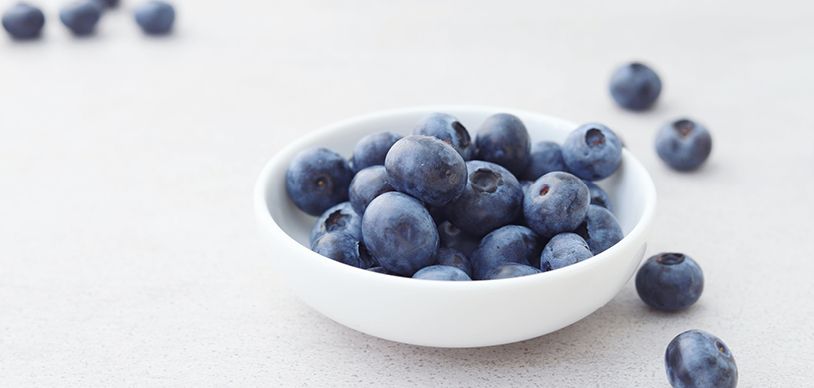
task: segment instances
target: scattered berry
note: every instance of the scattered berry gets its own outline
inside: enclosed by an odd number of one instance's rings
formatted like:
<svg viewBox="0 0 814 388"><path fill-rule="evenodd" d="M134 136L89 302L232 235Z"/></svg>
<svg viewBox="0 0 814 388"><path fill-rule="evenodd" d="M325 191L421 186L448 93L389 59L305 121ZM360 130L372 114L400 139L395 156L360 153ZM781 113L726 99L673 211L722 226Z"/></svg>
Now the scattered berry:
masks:
<svg viewBox="0 0 814 388"><path fill-rule="evenodd" d="M166 2L158 0L152 0L139 5L134 12L134 16L137 23L144 33L152 35L161 35L169 33L172 29L175 20L176 14L174 7L170 4Z"/></svg>
<svg viewBox="0 0 814 388"><path fill-rule="evenodd" d="M19 40L33 39L39 37L42 29L45 23L45 17L42 11L38 8L32 5L25 3L18 3L8 9L2 16L2 25L12 38Z"/></svg>
<svg viewBox="0 0 814 388"><path fill-rule="evenodd" d="M736 388L738 379L738 369L731 351L721 339L709 333L699 330L689 330L678 335L669 343L665 355L665 366L670 384L675 388Z"/></svg>
<svg viewBox="0 0 814 388"><path fill-rule="evenodd" d="M634 62L619 67L613 74L610 81L610 91L611 95L618 105L626 109L636 111L641 111L649 109L656 101L661 91L662 86L661 81L657 74L650 68L643 64Z"/></svg>
<svg viewBox="0 0 814 388"><path fill-rule="evenodd" d="M638 271L635 281L637 291L641 299L648 305L656 309L666 311L675 311L687 308L696 302L700 297L703 291L704 283L703 273L699 265L690 257L680 253L662 253L649 258Z"/></svg>
<svg viewBox="0 0 814 388"><path fill-rule="evenodd" d="M103 5L93 0L81 0L77 2L71 3L63 8L60 12L60 19L65 26L76 36L86 36L93 33L97 24L101 17L104 10Z"/></svg>
<svg viewBox="0 0 814 388"><path fill-rule="evenodd" d="M699 168L709 157L712 147L712 139L708 130L703 126L692 120L686 118L673 121L663 126L659 131L656 138L656 150L661 159L674 169L681 171L690 171Z"/></svg>

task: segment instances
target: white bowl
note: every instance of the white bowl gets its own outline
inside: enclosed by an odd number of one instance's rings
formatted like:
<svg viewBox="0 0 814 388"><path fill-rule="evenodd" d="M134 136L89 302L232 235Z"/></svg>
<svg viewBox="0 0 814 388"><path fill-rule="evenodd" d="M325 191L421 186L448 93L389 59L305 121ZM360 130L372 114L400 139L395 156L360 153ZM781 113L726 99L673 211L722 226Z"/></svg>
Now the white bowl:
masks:
<svg viewBox="0 0 814 388"><path fill-rule="evenodd" d="M309 233L315 219L298 210L287 196L285 188L285 170L296 153L311 147L323 146L349 157L356 142L365 135L381 131L393 131L408 135L419 120L434 112L444 112L456 116L475 135L479 126L489 115L500 112L514 113L524 121L533 141L550 140L560 142L577 126L570 122L535 113L492 107L468 106L429 106L386 111L349 119L306 134L280 152L264 167L255 187L255 211L260 233L268 241L275 270L281 272L288 284L305 303L335 321L363 333L398 342L435 347L474 347L504 344L529 339L561 329L587 316L610 301L631 277L644 255L647 235L653 216L656 200L654 184L644 167L625 149L620 170L600 184L609 193L614 211L626 235L619 243L593 258L565 268L530 276L498 280L463 282L421 280L385 275L355 268L323 257L309 250L307 244Z"/></svg>

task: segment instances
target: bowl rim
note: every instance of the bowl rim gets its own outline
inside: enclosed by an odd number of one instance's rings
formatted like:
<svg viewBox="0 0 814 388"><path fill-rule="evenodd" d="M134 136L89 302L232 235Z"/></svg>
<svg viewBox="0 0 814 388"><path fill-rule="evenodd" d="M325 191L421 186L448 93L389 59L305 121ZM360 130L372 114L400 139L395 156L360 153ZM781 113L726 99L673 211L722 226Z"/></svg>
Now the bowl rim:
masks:
<svg viewBox="0 0 814 388"><path fill-rule="evenodd" d="M449 112L494 113L503 112L522 117L535 116L546 121L576 128L578 125L571 121L540 113L517 109L484 105L420 105L401 108L381 110L340 120L304 134L278 151L264 166L256 181L253 194L255 216L262 233L271 233L278 236L275 242L284 242L292 251L286 250L284 256L296 256L297 259L315 261L315 265L328 266L329 270L343 272L348 276L355 276L372 281L388 282L394 285L438 289L469 290L473 288L484 289L512 286L521 287L535 283L557 278L578 276L581 272L588 272L599 266L598 262L610 260L615 252L623 250L625 246L642 242L654 218L657 196L654 182L644 165L625 147L622 151L622 160L626 167L640 170L644 178L641 189L644 200L642 213L635 225L620 241L605 251L587 260L555 270L519 277L502 279L466 281L462 282L419 279L383 274L355 267L325 258L299 243L284 230L271 215L271 204L266 200L268 191L272 186L272 172L278 169L296 153L306 145L327 134L369 121L383 119L394 116L435 112ZM293 257L284 257L283 260L289 260Z"/></svg>

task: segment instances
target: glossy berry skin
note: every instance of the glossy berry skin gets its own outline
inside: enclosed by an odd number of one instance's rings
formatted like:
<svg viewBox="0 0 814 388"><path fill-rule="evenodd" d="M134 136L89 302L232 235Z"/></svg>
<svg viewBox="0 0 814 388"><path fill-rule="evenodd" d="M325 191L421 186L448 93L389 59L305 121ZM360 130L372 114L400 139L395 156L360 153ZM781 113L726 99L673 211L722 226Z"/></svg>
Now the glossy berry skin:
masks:
<svg viewBox="0 0 814 388"><path fill-rule="evenodd" d="M2 25L12 38L19 40L33 39L39 37L42 29L45 23L45 17L42 11L36 7L26 3L17 3L4 12L2 19Z"/></svg>
<svg viewBox="0 0 814 388"><path fill-rule="evenodd" d="M606 178L614 173L621 164L622 156L622 146L620 140L612 130L604 125L596 123L589 123L581 126L571 132L563 144L562 149L563 158L569 172L582 179L594 181Z"/></svg>
<svg viewBox="0 0 814 388"><path fill-rule="evenodd" d="M432 206L443 206L458 197L466 187L467 171L465 162L458 152L449 145L434 137L415 135L410 135L396 142L388 152L385 161L385 165L390 185L397 190L410 195Z"/></svg>
<svg viewBox="0 0 814 388"><path fill-rule="evenodd" d="M534 267L527 265L515 263L506 263L495 268L486 275L483 280L491 280L504 279L525 276L541 273L542 271Z"/></svg>
<svg viewBox="0 0 814 388"><path fill-rule="evenodd" d="M619 67L613 74L610 81L610 93L617 104L623 108L634 111L641 111L649 109L655 103L659 96L661 91L662 85L660 78L650 67L640 63L633 62Z"/></svg>
<svg viewBox="0 0 814 388"><path fill-rule="evenodd" d="M474 279L485 279L489 273L499 266L508 263L515 263L527 265L538 263L543 244L537 234L529 228L516 225L509 225L500 228L486 235L481 241L471 258Z"/></svg>
<svg viewBox="0 0 814 388"><path fill-rule="evenodd" d="M477 159L494 163L502 166L511 172L514 176L519 176L525 172L530 160L530 140L528 132L522 121L516 116L505 113L498 113L487 118L479 128L476 139Z"/></svg>
<svg viewBox="0 0 814 388"><path fill-rule="evenodd" d="M708 158L712 149L712 139L709 131L702 125L690 119L679 119L663 125L656 136L656 149L659 157L673 169L681 171L691 171L700 167Z"/></svg>
<svg viewBox="0 0 814 388"><path fill-rule="evenodd" d="M333 151L323 148L313 148L302 151L293 158L286 172L286 190L290 198L299 209L313 216L318 216L331 207L348 200L348 190L353 174L346 160Z"/></svg>
<svg viewBox="0 0 814 388"><path fill-rule="evenodd" d="M738 369L734 358L729 348L720 338L707 332L699 330L689 330L678 335L669 343L665 355L665 365L669 382L675 388L736 388L738 380Z"/></svg>
<svg viewBox="0 0 814 388"><path fill-rule="evenodd" d="M467 256L458 250L447 248L439 248L436 254L436 263L439 265L456 267L471 277L472 271L472 266L470 261Z"/></svg>
<svg viewBox="0 0 814 388"><path fill-rule="evenodd" d="M413 130L413 134L435 137L450 145L461 155L464 160L469 160L473 158L475 154L475 144L472 140L468 131L454 116L442 113L434 113L429 116L418 124Z"/></svg>
<svg viewBox="0 0 814 388"><path fill-rule="evenodd" d="M349 187L349 200L354 210L359 214L363 214L368 204L376 197L386 192L395 190L387 182L387 174L384 166L379 165L365 168L357 173L352 180Z"/></svg>
<svg viewBox="0 0 814 388"><path fill-rule="evenodd" d="M584 181L589 190L590 194L590 204L600 206L605 208L612 212L612 208L608 194L598 185L590 181Z"/></svg>
<svg viewBox="0 0 814 388"><path fill-rule="evenodd" d="M310 234L310 243L312 246L317 239L326 233L335 232L342 232L350 235L360 241L362 237L361 232L361 216L354 211L349 202L343 202L326 210L317 220Z"/></svg>
<svg viewBox="0 0 814 388"><path fill-rule="evenodd" d="M321 235L315 242L312 247L313 251L321 255L339 262L359 268L365 269L376 265L375 261L367 252L363 244L355 237L343 232L332 232Z"/></svg>
<svg viewBox="0 0 814 388"><path fill-rule="evenodd" d="M531 146L530 161L525 171L521 176L523 180L534 181L547 173L555 171L567 171L562 155L561 147L558 143L547 141L541 141Z"/></svg>
<svg viewBox="0 0 814 388"><path fill-rule="evenodd" d="M498 228L509 224L514 221L522 210L523 192L518 180L506 169L496 164L482 161L468 161L466 165L468 173L468 179L464 190L456 199L446 205L445 212L447 219L462 230L471 235L481 237Z"/></svg>
<svg viewBox="0 0 814 388"><path fill-rule="evenodd" d="M448 221L438 223L438 232L440 240L440 247L447 248L459 251L468 257L470 257L481 241L477 237L471 236L452 224Z"/></svg>
<svg viewBox="0 0 814 388"><path fill-rule="evenodd" d="M651 257L644 263L638 271L635 282L637 291L640 297L646 304L655 309L665 311L676 311L684 309L695 303L701 296L704 286L704 277L700 266L690 257L680 253L662 253Z"/></svg>
<svg viewBox="0 0 814 388"><path fill-rule="evenodd" d="M591 204L588 208L585 219L575 232L584 238L594 255L601 253L617 243L625 236L618 222L611 212L600 206Z"/></svg>
<svg viewBox="0 0 814 388"><path fill-rule="evenodd" d="M170 4L166 2L158 0L150 0L136 7L134 14L135 20L144 33L151 35L161 35L169 33L172 29L175 20L176 14L174 7Z"/></svg>
<svg viewBox="0 0 814 388"><path fill-rule="evenodd" d="M355 172L360 171L368 167L380 165L384 166L385 158L392 145L403 137L395 132L379 132L365 136L356 143L351 160L351 165Z"/></svg>
<svg viewBox="0 0 814 388"><path fill-rule="evenodd" d="M77 2L71 3L63 8L59 13L60 19L65 26L76 36L86 36L93 33L97 24L101 17L104 10L104 6L98 2L93 0L81 0Z"/></svg>
<svg viewBox="0 0 814 388"><path fill-rule="evenodd" d="M405 276L411 276L421 268L434 264L435 255L439 245L439 240L436 226L426 208L417 200L405 194L396 192L388 192L377 197L369 205L362 218L362 233L364 242L372 256L376 258L382 267L397 274Z"/></svg>
<svg viewBox="0 0 814 388"><path fill-rule="evenodd" d="M575 233L562 233L555 236L547 243L542 252L540 261L541 261L540 267L542 271L547 271L562 268L574 264L592 257L593 255L584 239Z"/></svg>
<svg viewBox="0 0 814 388"><path fill-rule="evenodd" d="M525 195L523 209L526 222L534 231L544 237L550 238L559 233L572 231L580 225L585 218L590 201L589 190L582 180L568 173L562 172L551 172L540 178L530 186Z"/></svg>
<svg viewBox="0 0 814 388"><path fill-rule="evenodd" d="M465 272L458 268L446 265L433 265L421 269L412 276L415 279L450 281L468 281L472 280Z"/></svg>

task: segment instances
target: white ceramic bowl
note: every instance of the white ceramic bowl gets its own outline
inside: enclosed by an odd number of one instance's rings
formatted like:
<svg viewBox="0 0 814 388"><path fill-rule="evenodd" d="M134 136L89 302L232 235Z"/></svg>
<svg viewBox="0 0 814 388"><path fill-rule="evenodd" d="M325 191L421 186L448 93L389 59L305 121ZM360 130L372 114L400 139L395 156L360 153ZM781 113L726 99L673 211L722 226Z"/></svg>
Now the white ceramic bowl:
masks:
<svg viewBox="0 0 814 388"><path fill-rule="evenodd" d="M644 255L647 235L653 216L656 200L654 184L644 167L625 149L620 170L600 184L609 194L616 215L626 235L624 239L606 251L586 261L554 271L523 277L499 280L462 282L420 280L380 274L341 264L310 251L307 245L309 232L315 220L297 209L287 196L285 188L285 170L296 153L309 147L324 146L349 157L356 142L365 135L384 130L408 134L419 120L434 112L445 112L458 117L474 137L480 124L491 114L502 112L514 113L525 122L533 141L550 140L561 142L576 124L536 113L492 107L468 106L429 106L386 111L349 119L306 134L277 154L264 168L257 182L254 196L256 216L260 233L268 242L275 270L281 272L289 285L306 304L333 320L358 331L389 340L418 345L440 347L472 347L504 344L533 338L561 329L587 316L611 300L631 277Z"/></svg>

